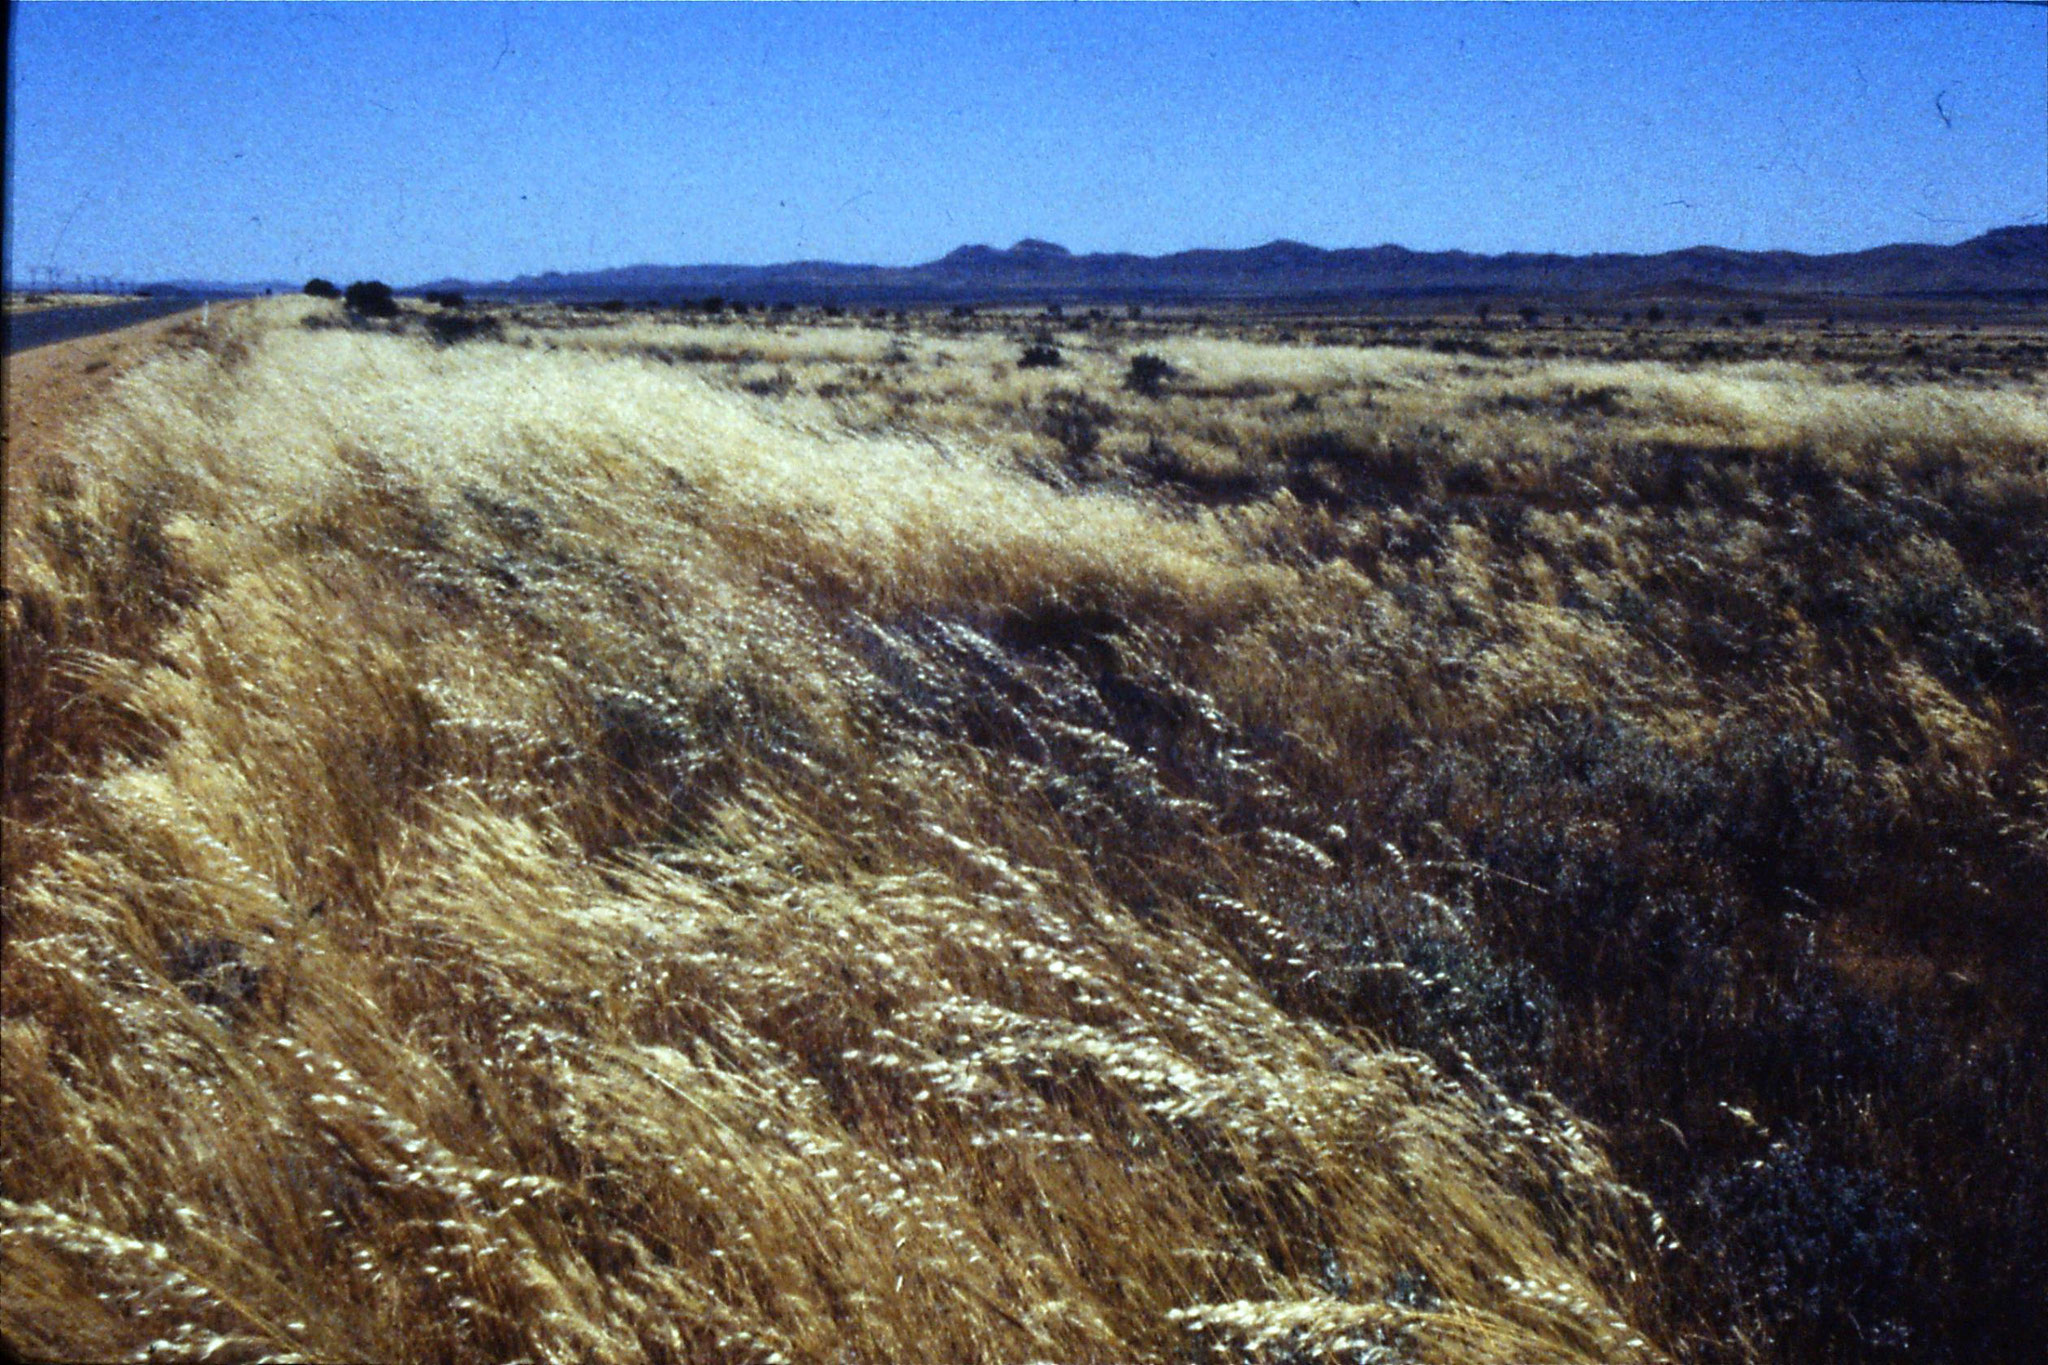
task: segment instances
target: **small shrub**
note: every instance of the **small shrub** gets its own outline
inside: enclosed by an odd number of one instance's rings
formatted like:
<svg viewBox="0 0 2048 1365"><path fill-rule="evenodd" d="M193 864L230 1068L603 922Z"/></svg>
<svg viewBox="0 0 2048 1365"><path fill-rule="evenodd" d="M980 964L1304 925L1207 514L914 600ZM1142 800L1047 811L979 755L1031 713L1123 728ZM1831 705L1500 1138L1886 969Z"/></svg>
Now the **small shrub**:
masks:
<svg viewBox="0 0 2048 1365"><path fill-rule="evenodd" d="M1706 1251L1729 1271L1749 1300L1748 1307L1770 1328L1779 1348L1795 1359L1907 1359L1912 1337L1908 1316L1914 1295L1913 1259L1920 1237L1910 1193L1893 1187L1877 1172L1838 1166L1815 1155L1804 1132L1794 1129L1759 1158L1739 1165L1708 1182L1695 1198L1719 1235Z"/></svg>
<svg viewBox="0 0 2048 1365"><path fill-rule="evenodd" d="M1428 485L1431 460L1425 460L1425 444L1438 435L1432 429L1419 429L1404 439L1390 440L1332 427L1320 427L1288 435L1276 445L1274 455L1286 468L1286 486L1299 501L1337 508L1402 501L1420 492Z"/></svg>
<svg viewBox="0 0 2048 1365"><path fill-rule="evenodd" d="M342 291L332 282L320 277L315 277L307 282L303 288L303 293L312 297L327 299L333 299L342 297Z"/></svg>
<svg viewBox="0 0 2048 1365"><path fill-rule="evenodd" d="M1124 388L1151 397L1158 396L1167 381L1177 375L1174 367L1164 358L1152 353L1141 353L1131 358L1124 380Z"/></svg>
<svg viewBox="0 0 2048 1365"><path fill-rule="evenodd" d="M1497 956L1474 940L1431 927L1395 936L1394 949L1409 968L1404 977L1414 993L1420 1016L1414 1042L1426 1050L1466 1053L1487 1073L1512 1082L1527 1082L1550 1051L1559 1007L1548 985L1539 974L1515 959Z"/></svg>
<svg viewBox="0 0 2048 1365"><path fill-rule="evenodd" d="M1272 495L1275 485L1265 472L1243 468L1217 469L1188 460L1169 443L1155 436L1149 438L1145 450L1135 455L1130 463L1134 473L1171 488L1201 504L1215 506L1239 504Z"/></svg>
<svg viewBox="0 0 2048 1365"><path fill-rule="evenodd" d="M1446 493L1458 496L1486 496L1496 491L1492 467L1484 461L1465 459L1452 464L1446 472L1444 482Z"/></svg>
<svg viewBox="0 0 2048 1365"><path fill-rule="evenodd" d="M753 377L743 381L740 387L747 392L757 396L778 398L786 395L794 388L794 380L787 370L779 368L770 375Z"/></svg>
<svg viewBox="0 0 2048 1365"><path fill-rule="evenodd" d="M357 281L348 286L344 296L348 310L365 317L378 318L397 317L399 310L390 287L379 281Z"/></svg>
<svg viewBox="0 0 2048 1365"><path fill-rule="evenodd" d="M1070 460L1081 460L1094 453L1099 447L1103 428L1113 416L1113 410L1077 391L1060 389L1050 393L1040 429L1057 442Z"/></svg>
<svg viewBox="0 0 2048 1365"><path fill-rule="evenodd" d="M1430 339L1428 349L1435 354L1472 356L1478 358L1500 358L1506 353L1485 338L1447 336Z"/></svg>
<svg viewBox="0 0 2048 1365"><path fill-rule="evenodd" d="M440 313L427 317L426 322L427 330L436 343L445 346L476 340L503 340L502 323L498 317L488 314L477 315L453 313Z"/></svg>
<svg viewBox="0 0 2048 1365"><path fill-rule="evenodd" d="M1056 346L1045 342L1034 342L1024 348L1018 362L1019 368L1052 368L1064 366L1064 358Z"/></svg>

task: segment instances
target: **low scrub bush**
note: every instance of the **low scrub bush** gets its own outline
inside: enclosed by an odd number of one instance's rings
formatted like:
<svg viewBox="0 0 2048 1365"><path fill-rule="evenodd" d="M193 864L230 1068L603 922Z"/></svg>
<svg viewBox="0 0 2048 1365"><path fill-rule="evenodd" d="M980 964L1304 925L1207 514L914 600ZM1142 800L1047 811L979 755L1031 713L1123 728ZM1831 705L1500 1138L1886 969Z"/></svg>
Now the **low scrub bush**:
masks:
<svg viewBox="0 0 2048 1365"><path fill-rule="evenodd" d="M1075 390L1057 389L1047 395L1040 428L1055 441L1070 462L1085 460L1099 448L1104 430L1115 420L1114 409Z"/></svg>
<svg viewBox="0 0 2048 1365"><path fill-rule="evenodd" d="M436 343L444 346L479 340L498 341L504 338L503 322L497 315L488 313L443 313L428 316L424 324L428 333Z"/></svg>
<svg viewBox="0 0 2048 1365"><path fill-rule="evenodd" d="M1912 1319L1927 1310L1915 1271L1922 1241L1914 1197L1873 1171L1832 1164L1816 1156L1804 1129L1789 1123L1758 1155L1708 1180L1694 1200L1708 1237L1707 1250L1729 1282L1740 1286L1746 1316L1764 1325L1777 1349L1795 1359L1917 1360L1926 1358L1915 1339Z"/></svg>
<svg viewBox="0 0 2048 1365"><path fill-rule="evenodd" d="M364 317L381 319L399 316L399 309L390 286L378 281L360 281L349 284L344 294L344 301L349 311Z"/></svg>
<svg viewBox="0 0 2048 1365"><path fill-rule="evenodd" d="M1141 353L1131 358L1123 382L1126 389L1150 397L1156 397L1163 391L1167 382L1175 377L1176 372L1173 366L1162 357L1149 353Z"/></svg>

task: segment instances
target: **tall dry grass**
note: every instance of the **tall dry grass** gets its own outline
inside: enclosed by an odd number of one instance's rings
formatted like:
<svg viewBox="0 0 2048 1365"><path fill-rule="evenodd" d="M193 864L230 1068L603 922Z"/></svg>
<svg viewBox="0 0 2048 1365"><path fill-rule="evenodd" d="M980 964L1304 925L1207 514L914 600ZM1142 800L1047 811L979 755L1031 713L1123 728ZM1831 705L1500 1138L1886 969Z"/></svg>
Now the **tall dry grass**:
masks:
<svg viewBox="0 0 2048 1365"><path fill-rule="evenodd" d="M410 332L314 328L324 305L291 299L200 329L128 377L12 513L9 542L4 1128L0 1127L0 1334L15 1352L60 1359L557 1360L1633 1360L1663 1350L1658 1222L1609 1169L1596 1135L1538 1086L1489 1080L1483 1059L1390 1046L1362 991L1415 969L1333 953L1331 924L1303 908L1359 864L1371 820L1342 776L1445 706L1351 674L1415 623L1353 567L1268 553L1310 504L1199 511L1129 482L1059 478L1031 415L1056 383L997 373L996 340L934 342L894 420L815 386L870 350L781 353L812 392L749 388L751 357L693 362L530 335L440 348ZM1577 656L1585 642L1564 626L1527 632L1528 669ZM1402 914L1455 913L1417 882ZM1504 666L1489 697L1535 686Z"/></svg>

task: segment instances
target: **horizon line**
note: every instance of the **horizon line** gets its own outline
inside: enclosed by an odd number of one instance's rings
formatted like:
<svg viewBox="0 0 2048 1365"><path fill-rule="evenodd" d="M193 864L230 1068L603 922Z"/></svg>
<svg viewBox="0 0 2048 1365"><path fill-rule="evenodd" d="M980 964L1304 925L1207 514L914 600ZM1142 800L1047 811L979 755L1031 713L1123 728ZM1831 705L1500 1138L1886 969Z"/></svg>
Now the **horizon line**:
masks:
<svg viewBox="0 0 2048 1365"><path fill-rule="evenodd" d="M1840 251L1807 251L1785 247L1731 247L1710 241L1652 251L1607 249L1583 252L1522 248L1500 251L1480 251L1462 247L1418 248L1391 241L1372 244L1328 247L1290 237L1277 237L1246 247L1197 245L1151 254L1124 249L1075 251L1049 239L1028 235L1003 248L984 242L964 242L942 254L902 265L814 256L768 262L639 260L621 264L568 268L553 266L485 278L442 273L419 281L424 285L457 280L467 283L504 283L555 276L593 275L641 269L687 270L698 269L769 270L798 267L830 267L892 271L914 270L940 264L962 253L982 252L1009 257L1024 249L1044 250L1075 261L1114 256L1154 262L1194 254L1248 254L1276 247L1303 249L1323 255L1392 250L1418 256L1463 256L1494 260L1521 257L1585 260L1611 257L1649 259L1701 251L1717 251L1742 256L1793 256L1815 259L1856 255L1893 248L1917 247L1952 248L1998 233L2028 228L2048 228L2040 214L2026 219L1990 227L1953 241L1898 239ZM36 266L35 273L48 272L47 283L24 282L10 271L0 284L7 292L52 292L74 287L82 292L179 284L218 287L266 286L293 283L285 276L255 276L231 279L176 274L146 278L105 271L69 272L49 266Z"/></svg>

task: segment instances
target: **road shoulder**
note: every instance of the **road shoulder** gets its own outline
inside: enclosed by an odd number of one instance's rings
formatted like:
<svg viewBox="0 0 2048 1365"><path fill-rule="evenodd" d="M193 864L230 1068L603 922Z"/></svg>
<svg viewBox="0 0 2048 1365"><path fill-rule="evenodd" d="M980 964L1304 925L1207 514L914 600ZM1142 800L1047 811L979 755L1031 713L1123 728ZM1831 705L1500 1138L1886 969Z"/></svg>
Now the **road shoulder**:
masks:
<svg viewBox="0 0 2048 1365"><path fill-rule="evenodd" d="M124 373L143 361L161 345L167 332L189 319L183 314L174 314L102 334L45 345L6 357L4 368L5 425L0 444L4 445L6 538L12 543L15 518L25 506L23 495L33 488L38 469L56 452L63 449L71 434Z"/></svg>

